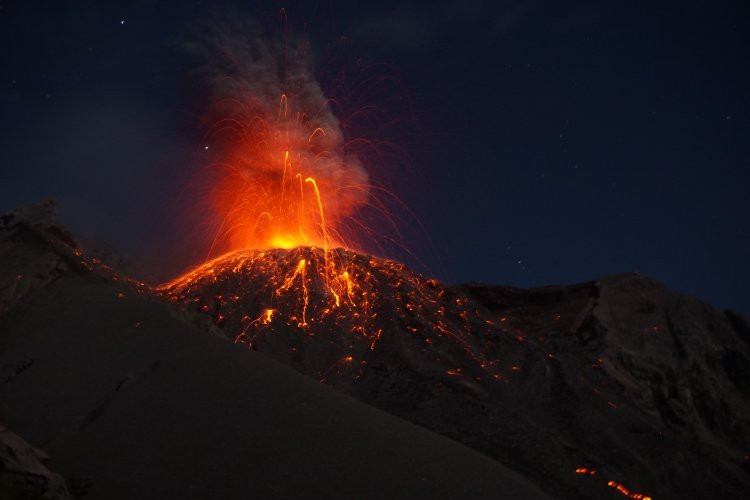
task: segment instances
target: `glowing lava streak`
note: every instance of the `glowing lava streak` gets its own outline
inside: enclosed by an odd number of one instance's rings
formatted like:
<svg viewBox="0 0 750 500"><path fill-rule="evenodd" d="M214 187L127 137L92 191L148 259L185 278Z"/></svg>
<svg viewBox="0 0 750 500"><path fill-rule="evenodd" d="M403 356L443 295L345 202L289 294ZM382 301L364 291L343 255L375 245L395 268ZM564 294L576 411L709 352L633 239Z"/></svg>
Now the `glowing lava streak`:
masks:
<svg viewBox="0 0 750 500"><path fill-rule="evenodd" d="M303 302L301 314L302 318L298 325L300 327L306 327L308 324L306 319L307 309L309 305L309 292L306 280L306 259L300 259L294 272L291 276L287 277L283 284L276 291L276 295L282 295L292 287L297 277L299 277L300 285L302 289L302 296Z"/></svg>

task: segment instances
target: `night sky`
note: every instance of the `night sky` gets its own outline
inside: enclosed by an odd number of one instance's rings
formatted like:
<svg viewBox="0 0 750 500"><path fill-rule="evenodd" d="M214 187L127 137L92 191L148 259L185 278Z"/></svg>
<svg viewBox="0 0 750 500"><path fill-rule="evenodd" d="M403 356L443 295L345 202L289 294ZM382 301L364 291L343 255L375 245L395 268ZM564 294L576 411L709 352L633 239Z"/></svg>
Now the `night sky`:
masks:
<svg viewBox="0 0 750 500"><path fill-rule="evenodd" d="M222 2L276 30L280 8L286 6L287 28L308 36L320 62L322 86L342 70L361 67L391 83L372 95L399 122L384 134L402 151L398 161L369 169L372 176L387 184L412 209L424 229L405 231L408 247L436 277L451 283L477 281L526 287L575 282L635 270L719 306L750 314L750 227L750 14L745 2L647 2L437 1L428 9L416 2L245 2ZM186 64L175 43L189 36L190 26L213 13L220 2L39 2L3 1L0 12L0 212L47 196L58 199L61 222L86 239L106 242L136 262L154 279L167 279L194 261L200 252L187 234L196 210L186 210L185 184L207 161ZM360 123L356 132L367 135L367 123ZM420 267L411 256L396 255L413 265Z"/></svg>

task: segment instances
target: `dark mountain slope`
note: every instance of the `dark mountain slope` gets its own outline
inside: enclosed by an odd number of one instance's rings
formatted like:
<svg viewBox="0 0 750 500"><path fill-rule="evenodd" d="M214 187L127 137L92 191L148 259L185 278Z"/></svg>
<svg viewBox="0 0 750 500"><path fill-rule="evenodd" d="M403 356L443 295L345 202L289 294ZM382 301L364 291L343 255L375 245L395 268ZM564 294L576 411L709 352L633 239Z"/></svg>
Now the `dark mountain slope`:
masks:
<svg viewBox="0 0 750 500"><path fill-rule="evenodd" d="M0 318L0 418L11 430L52 456L52 468L67 478L77 492L88 489L87 498L271 498L304 496L311 498L546 498L531 483L494 461L455 442L358 402L267 358L189 324L190 316L155 298L145 289L80 256L74 245L46 223L15 222L11 228L7 218L0 232L0 272L5 308Z"/></svg>
<svg viewBox="0 0 750 500"><path fill-rule="evenodd" d="M300 248L291 250L243 251L221 257L161 288L167 297L189 310L210 315L229 337L359 399L469 445L534 479L551 493L577 498L619 496L624 490L660 498L710 497L743 498L750 487L748 471L750 350L745 338L748 324L738 315L722 312L638 274L626 274L579 285L524 290L483 285L447 287L410 271L401 264L347 251ZM576 473L576 469L597 470L594 476Z"/></svg>

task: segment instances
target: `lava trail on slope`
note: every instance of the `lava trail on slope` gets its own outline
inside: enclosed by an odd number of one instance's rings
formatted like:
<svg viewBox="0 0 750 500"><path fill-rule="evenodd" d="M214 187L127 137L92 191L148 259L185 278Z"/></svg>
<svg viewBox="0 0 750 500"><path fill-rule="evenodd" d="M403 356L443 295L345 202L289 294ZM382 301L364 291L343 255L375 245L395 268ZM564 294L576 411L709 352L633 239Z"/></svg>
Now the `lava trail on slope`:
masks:
<svg viewBox="0 0 750 500"><path fill-rule="evenodd" d="M421 375L441 379L447 372L471 387L484 378L501 378L496 362L485 355L488 350L482 335L470 335L474 328L481 323L483 330L494 330L491 320L483 321L478 310L466 309L468 299L451 293L437 281L409 271L403 264L342 249L325 251L314 247L298 247L294 249L246 250L231 253L207 263L160 288L169 299L213 316L214 321L237 342L268 353L323 381L360 379L369 371L387 367L387 362L378 358L395 347L413 367L418 367Z"/></svg>

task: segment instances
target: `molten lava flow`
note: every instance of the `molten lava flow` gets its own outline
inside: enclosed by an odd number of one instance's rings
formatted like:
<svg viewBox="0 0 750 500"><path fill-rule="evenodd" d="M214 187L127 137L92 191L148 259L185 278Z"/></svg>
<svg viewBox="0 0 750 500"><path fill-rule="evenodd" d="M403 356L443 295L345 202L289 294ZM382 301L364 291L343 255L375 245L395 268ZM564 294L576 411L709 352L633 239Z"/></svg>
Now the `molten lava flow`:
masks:
<svg viewBox="0 0 750 500"><path fill-rule="evenodd" d="M608 487L612 488L621 494L629 498L636 500L652 500L652 497L641 493L633 492L628 489L622 484L613 480L610 480L606 483ZM578 474L588 476L595 476L597 470L583 467L581 468L576 468L575 473Z"/></svg>
<svg viewBox="0 0 750 500"><path fill-rule="evenodd" d="M606 484L610 487L615 489L625 496L632 499L639 500L652 500L651 497L640 493L631 492L620 483L611 480Z"/></svg>
<svg viewBox="0 0 750 500"><path fill-rule="evenodd" d="M587 475L594 475L596 474L596 470L592 469L584 468L578 468L574 471L578 474Z"/></svg>

